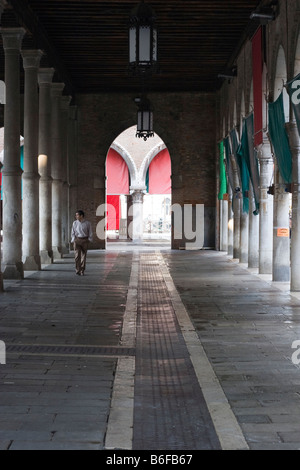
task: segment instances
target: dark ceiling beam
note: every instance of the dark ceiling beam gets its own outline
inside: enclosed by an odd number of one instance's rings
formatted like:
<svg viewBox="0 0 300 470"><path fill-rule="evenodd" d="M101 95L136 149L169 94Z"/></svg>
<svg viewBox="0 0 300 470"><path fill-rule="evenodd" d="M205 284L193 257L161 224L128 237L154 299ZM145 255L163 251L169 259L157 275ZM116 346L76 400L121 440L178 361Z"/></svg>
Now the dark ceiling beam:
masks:
<svg viewBox="0 0 300 470"><path fill-rule="evenodd" d="M11 5L19 23L22 26L31 33L33 37L37 38L39 46L38 47L43 50L47 57L50 66L54 67L61 81L65 84L65 88L64 92L73 96L75 92L70 75L53 44L52 43L45 29L36 14L31 9L28 4L27 0L7 0L8 4Z"/></svg>

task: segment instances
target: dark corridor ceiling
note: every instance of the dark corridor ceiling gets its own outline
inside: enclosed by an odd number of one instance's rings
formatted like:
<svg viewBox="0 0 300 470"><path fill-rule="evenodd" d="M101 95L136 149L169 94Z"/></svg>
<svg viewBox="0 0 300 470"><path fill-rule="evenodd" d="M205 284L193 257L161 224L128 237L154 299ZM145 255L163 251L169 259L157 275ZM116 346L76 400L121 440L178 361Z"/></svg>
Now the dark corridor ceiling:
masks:
<svg viewBox="0 0 300 470"><path fill-rule="evenodd" d="M22 45L24 49L39 48L48 53L42 60L41 66L55 67L58 73L54 80L64 81L68 93L81 92L130 91L134 92L139 89L139 81L128 74L128 35L127 31L128 17L132 9L140 1L114 0L105 1L95 0L7 0L8 5L2 16L2 26L23 26L28 31ZM200 91L211 92L219 88L222 80L217 75L231 66L243 40L253 34L258 25L257 21L250 20L250 13L263 2L255 0L147 0L156 13L159 36L158 48L160 72L151 79L149 91ZM1 46L0 59L0 77L4 80L4 54Z"/></svg>

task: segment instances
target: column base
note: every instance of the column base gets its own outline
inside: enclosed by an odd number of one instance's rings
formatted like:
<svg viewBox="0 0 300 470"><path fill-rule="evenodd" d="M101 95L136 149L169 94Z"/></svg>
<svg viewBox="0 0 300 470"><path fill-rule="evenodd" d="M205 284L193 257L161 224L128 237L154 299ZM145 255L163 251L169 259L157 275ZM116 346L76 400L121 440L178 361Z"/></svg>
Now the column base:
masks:
<svg viewBox="0 0 300 470"><path fill-rule="evenodd" d="M62 259L63 255L62 257L61 247L58 247L54 246L53 248L52 246L53 256L53 260L58 260Z"/></svg>
<svg viewBox="0 0 300 470"><path fill-rule="evenodd" d="M53 262L53 253L51 249L51 251L45 250L43 250L40 252L41 264L52 264Z"/></svg>
<svg viewBox="0 0 300 470"><path fill-rule="evenodd" d="M13 280L17 280L24 279L24 273L23 264L22 262L18 262L15 264L7 264L4 269L3 274L3 279Z"/></svg>
<svg viewBox="0 0 300 470"><path fill-rule="evenodd" d="M69 254L69 250L68 247L64 247L64 245L61 249L61 251L62 255L67 254Z"/></svg>
<svg viewBox="0 0 300 470"><path fill-rule="evenodd" d="M23 267L24 271L37 271L41 270L41 259L39 255L37 255L27 256L23 264Z"/></svg>

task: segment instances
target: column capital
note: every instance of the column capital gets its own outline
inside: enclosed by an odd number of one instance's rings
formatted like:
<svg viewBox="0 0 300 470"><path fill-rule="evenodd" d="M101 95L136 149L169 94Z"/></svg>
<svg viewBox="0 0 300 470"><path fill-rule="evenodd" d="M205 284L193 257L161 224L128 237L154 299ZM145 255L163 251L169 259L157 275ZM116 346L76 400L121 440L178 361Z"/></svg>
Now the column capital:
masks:
<svg viewBox="0 0 300 470"><path fill-rule="evenodd" d="M23 60L23 64L24 70L29 69L38 69L40 64L40 61L44 53L42 50L36 49L38 50L22 50L21 53Z"/></svg>
<svg viewBox="0 0 300 470"><path fill-rule="evenodd" d="M134 190L131 195L132 196L132 200L134 204L142 204L143 202L144 192L141 190Z"/></svg>
<svg viewBox="0 0 300 470"><path fill-rule="evenodd" d="M69 107L69 117L70 119L75 121L76 119L77 121L77 113L78 109L77 105L73 105Z"/></svg>
<svg viewBox="0 0 300 470"><path fill-rule="evenodd" d="M8 51L11 50L15 50L20 52L21 48L21 44L26 31L24 28L7 28L1 27L0 30L3 40L3 46L4 50Z"/></svg>
<svg viewBox="0 0 300 470"><path fill-rule="evenodd" d="M271 150L271 146L269 141L270 140L264 139L263 143L256 147L257 151L257 154L259 162L268 162L273 163L273 156Z"/></svg>
<svg viewBox="0 0 300 470"><path fill-rule="evenodd" d="M69 107L69 105L72 99L72 96L64 95L63 97L62 95L61 105L61 109L65 111L67 111Z"/></svg>
<svg viewBox="0 0 300 470"><path fill-rule="evenodd" d="M55 83L51 83L51 96L54 97L61 97L63 89L65 88L65 84L64 83L60 83L56 82Z"/></svg>
<svg viewBox="0 0 300 470"><path fill-rule="evenodd" d="M53 77L55 72L55 69L53 68L39 68L38 73L38 80L39 86L45 85L52 84Z"/></svg>

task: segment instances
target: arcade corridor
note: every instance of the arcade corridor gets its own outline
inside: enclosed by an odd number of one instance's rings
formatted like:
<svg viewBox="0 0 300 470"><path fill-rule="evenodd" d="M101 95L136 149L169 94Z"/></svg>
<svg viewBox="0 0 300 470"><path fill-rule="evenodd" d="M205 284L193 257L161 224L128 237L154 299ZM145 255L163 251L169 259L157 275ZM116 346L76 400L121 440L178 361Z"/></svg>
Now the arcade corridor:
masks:
<svg viewBox="0 0 300 470"><path fill-rule="evenodd" d="M292 343L300 338L299 316L300 298L298 294L289 295L288 283L272 283L269 275L260 275L220 252L205 250L196 252L174 251L154 243L133 249L126 242L111 244L107 251L90 251L85 278L74 276L73 255L69 255L37 272L28 272L24 281L5 281L5 291L1 297L1 335L6 344L6 365L1 365L0 374L1 416L0 449L133 449L137 450L256 449L299 449L299 365L292 363Z"/></svg>
<svg viewBox="0 0 300 470"><path fill-rule="evenodd" d="M101 457L110 451L123 451L276 450L300 450L300 0L183 0L0 0L0 352L0 449L102 450ZM88 246L87 269L84 273L84 259L75 274L74 254L75 245ZM70 235L77 211L86 215L76 221L78 233Z"/></svg>

